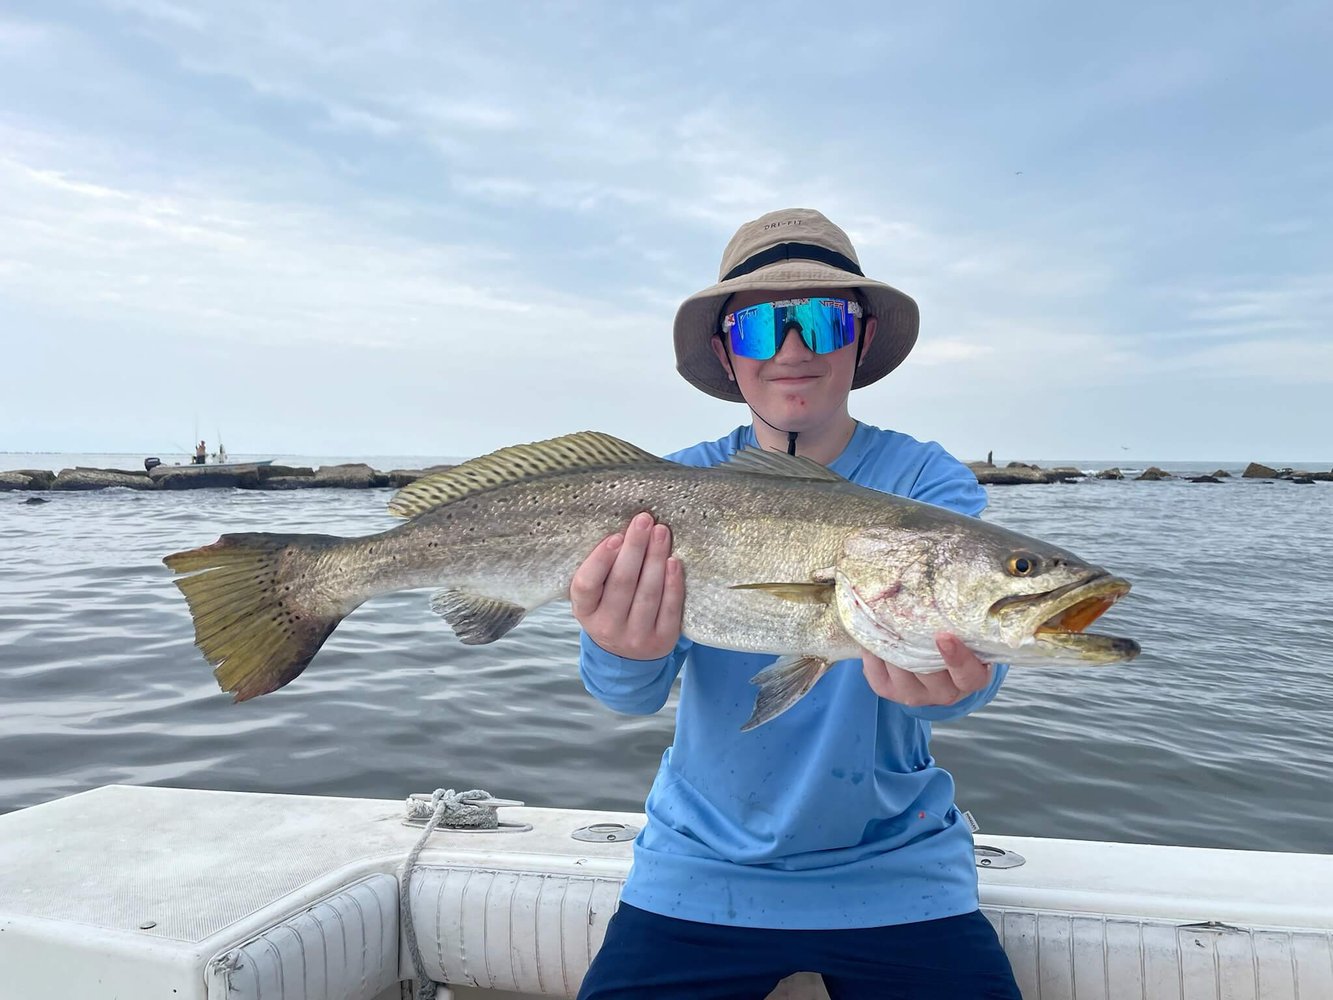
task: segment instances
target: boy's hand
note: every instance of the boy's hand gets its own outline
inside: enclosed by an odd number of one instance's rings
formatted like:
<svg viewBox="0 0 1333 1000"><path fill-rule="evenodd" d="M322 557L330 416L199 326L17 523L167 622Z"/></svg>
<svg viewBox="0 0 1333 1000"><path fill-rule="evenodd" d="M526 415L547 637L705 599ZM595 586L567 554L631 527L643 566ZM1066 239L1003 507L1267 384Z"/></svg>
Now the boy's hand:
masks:
<svg viewBox="0 0 1333 1000"><path fill-rule="evenodd" d="M908 707L937 706L950 705L987 686L991 681L992 666L982 662L957 638L947 633L938 633L935 642L946 665L944 670L923 674L914 673L885 662L867 651L863 651L863 671L873 691L881 697Z"/></svg>
<svg viewBox="0 0 1333 1000"><path fill-rule="evenodd" d="M593 551L574 574L570 587L570 600L575 618L597 645L615 655L638 660L660 659L670 653L681 636L684 596L683 566L671 553L671 533L667 525L656 524L650 513L637 514L624 532L608 536Z"/></svg>

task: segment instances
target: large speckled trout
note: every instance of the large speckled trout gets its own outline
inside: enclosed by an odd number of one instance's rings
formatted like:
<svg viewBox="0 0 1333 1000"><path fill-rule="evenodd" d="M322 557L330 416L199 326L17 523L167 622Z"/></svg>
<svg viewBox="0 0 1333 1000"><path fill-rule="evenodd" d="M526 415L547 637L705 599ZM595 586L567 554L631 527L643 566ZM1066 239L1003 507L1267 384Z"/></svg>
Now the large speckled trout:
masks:
<svg viewBox="0 0 1333 1000"><path fill-rule="evenodd" d="M749 728L770 720L800 699L836 660L860 656L863 649L910 671L928 672L944 668L933 639L937 631L951 631L983 660L1017 665L1104 664L1131 659L1140 651L1136 642L1082 631L1130 589L1129 583L1057 547L945 509L854 485L812 460L750 449L711 469L674 464L606 434L587 432L501 450L417 481L394 495L389 510L410 520L382 533L355 538L313 534L228 533L212 544L166 557L194 617L196 639L222 687L241 701L275 690L299 675L342 619L374 595L412 588L441 587L431 604L465 644L489 643L506 634L533 608L566 596L574 572L598 542L644 510L668 526L687 581L683 633L698 642L727 649L781 655L779 661L753 678L759 689Z"/></svg>

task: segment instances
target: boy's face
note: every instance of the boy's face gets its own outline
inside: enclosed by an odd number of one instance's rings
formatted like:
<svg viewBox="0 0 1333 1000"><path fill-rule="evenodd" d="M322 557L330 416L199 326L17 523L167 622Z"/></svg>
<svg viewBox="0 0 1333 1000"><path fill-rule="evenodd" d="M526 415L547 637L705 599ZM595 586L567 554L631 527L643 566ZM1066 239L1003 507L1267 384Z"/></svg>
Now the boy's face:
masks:
<svg viewBox="0 0 1333 1000"><path fill-rule="evenodd" d="M765 361L732 354L721 336L713 336L712 347L724 371L735 380L747 403L768 422L784 430L808 432L844 414L858 356L855 342L828 354L816 354L807 347L799 334L788 333L775 355ZM763 302L812 297L856 298L852 289L810 288L806 289L758 290L738 293L729 299L725 308L730 312ZM874 317L865 317L861 332L863 357L874 335L876 323Z"/></svg>

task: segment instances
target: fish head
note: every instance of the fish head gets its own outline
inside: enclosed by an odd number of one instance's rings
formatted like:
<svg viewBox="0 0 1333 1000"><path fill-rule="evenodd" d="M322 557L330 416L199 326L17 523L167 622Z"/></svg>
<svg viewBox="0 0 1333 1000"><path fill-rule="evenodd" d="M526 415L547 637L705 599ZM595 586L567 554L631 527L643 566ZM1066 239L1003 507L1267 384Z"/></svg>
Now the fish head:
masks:
<svg viewBox="0 0 1333 1000"><path fill-rule="evenodd" d="M896 525L863 529L848 538L834 571L837 607L845 629L866 649L907 669L934 670L942 664L933 639L937 632L952 632L983 660L1034 665L1106 664L1131 659L1140 651L1134 640L1083 631L1132 588L1129 582L1056 546L973 519L945 520L928 526Z"/></svg>

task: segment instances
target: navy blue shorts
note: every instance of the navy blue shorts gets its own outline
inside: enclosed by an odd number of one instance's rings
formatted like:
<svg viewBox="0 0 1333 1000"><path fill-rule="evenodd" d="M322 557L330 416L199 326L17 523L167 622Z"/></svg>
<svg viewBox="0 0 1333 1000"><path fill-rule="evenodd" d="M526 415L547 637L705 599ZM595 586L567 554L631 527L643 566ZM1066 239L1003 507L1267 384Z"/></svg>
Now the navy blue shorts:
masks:
<svg viewBox="0 0 1333 1000"><path fill-rule="evenodd" d="M980 912L905 925L837 930L781 930L713 925L662 916L622 903L610 922L604 945L595 958L579 993L580 1000L612 1000L656 998L690 1000L762 1000L784 977L797 972L820 973L833 1000L1022 1000L1009 962L989 921Z"/></svg>

